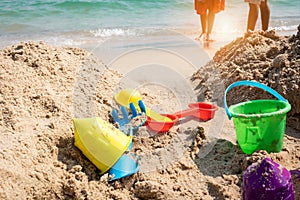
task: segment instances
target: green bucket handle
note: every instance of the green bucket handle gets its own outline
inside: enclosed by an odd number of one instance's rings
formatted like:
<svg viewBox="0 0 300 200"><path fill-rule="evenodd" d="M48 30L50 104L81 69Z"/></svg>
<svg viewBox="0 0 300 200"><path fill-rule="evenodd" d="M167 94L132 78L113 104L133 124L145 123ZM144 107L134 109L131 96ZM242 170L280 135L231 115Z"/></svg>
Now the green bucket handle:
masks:
<svg viewBox="0 0 300 200"><path fill-rule="evenodd" d="M278 99L286 102L288 101L277 92L271 88L265 85L258 82L243 80L245 81L241 81L235 82L228 86L226 90L225 89L224 98L224 107L226 111L226 113L229 119L233 118L232 117L232 115L229 110L227 104L226 96L228 92L229 91L233 88L235 87L242 86L251 86L259 88L264 90L268 92Z"/></svg>

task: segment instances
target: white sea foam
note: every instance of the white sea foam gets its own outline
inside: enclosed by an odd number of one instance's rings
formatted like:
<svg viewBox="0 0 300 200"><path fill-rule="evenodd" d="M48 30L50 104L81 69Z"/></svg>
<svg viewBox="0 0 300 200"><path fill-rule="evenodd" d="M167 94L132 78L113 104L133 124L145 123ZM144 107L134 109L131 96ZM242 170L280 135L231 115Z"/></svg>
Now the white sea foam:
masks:
<svg viewBox="0 0 300 200"><path fill-rule="evenodd" d="M98 29L89 31L96 37L102 37L107 38L105 37L120 36L135 36L136 34L136 32L134 30L130 29L115 28L109 29L110 28L106 28L102 29L100 28Z"/></svg>
<svg viewBox="0 0 300 200"><path fill-rule="evenodd" d="M271 29L275 29L277 31L296 31L298 26L299 25L291 25L289 26L285 26L271 27Z"/></svg>

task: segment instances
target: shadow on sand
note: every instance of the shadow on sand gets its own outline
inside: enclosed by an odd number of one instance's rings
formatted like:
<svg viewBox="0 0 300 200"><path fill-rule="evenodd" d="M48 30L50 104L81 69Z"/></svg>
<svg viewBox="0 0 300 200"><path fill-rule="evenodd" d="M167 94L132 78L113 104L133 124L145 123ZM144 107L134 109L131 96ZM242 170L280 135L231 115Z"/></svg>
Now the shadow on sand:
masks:
<svg viewBox="0 0 300 200"><path fill-rule="evenodd" d="M71 170L74 166L80 165L82 168L82 172L84 172L87 176L89 181L95 180L99 180L100 178L100 170L97 169L81 152L74 144L74 139L73 137L70 137L66 138L60 138L58 146L58 160L67 165L67 171Z"/></svg>

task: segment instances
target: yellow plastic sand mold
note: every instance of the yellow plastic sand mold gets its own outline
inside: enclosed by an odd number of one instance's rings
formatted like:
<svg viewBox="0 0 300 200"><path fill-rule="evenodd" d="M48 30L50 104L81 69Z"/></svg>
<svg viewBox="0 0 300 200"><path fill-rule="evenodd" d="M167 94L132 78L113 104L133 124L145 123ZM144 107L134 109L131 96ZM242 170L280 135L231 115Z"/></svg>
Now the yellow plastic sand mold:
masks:
<svg viewBox="0 0 300 200"><path fill-rule="evenodd" d="M138 101L141 100L142 100L142 98L139 92L133 89L127 88L129 89L124 89L117 93L114 97L115 101L119 104L126 107L127 108L129 108L129 104L132 103L133 103L136 108L138 108ZM149 117L158 122L170 122L173 121L169 118L165 116L159 114L147 107L146 108L146 113Z"/></svg>
<svg viewBox="0 0 300 200"><path fill-rule="evenodd" d="M127 149L131 142L133 136L127 136L122 132L111 124L105 121L98 117L93 118L89 118L73 119L74 127L74 132L75 146L79 148L86 157L100 170L102 174L109 170L118 160Z"/></svg>

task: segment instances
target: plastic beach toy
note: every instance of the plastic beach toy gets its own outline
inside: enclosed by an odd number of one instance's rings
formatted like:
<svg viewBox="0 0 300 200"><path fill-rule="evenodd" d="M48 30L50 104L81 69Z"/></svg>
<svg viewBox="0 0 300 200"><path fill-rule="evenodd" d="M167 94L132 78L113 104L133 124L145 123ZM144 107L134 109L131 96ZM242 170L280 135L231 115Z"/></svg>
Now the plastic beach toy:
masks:
<svg viewBox="0 0 300 200"><path fill-rule="evenodd" d="M136 108L133 103L130 103L129 106L131 113L131 115L129 115L127 110L125 106L120 106L120 110L122 114L122 118L120 118L116 109L113 109L111 113L113 117L114 121L114 123L118 123L119 127L119 129L125 133L127 135L129 135L128 130L128 125L133 119L143 115L145 116L145 119L139 124L135 126L132 126L130 130L134 131L136 130L146 122L146 109L144 104L142 100L139 100L138 103L139 108Z"/></svg>
<svg viewBox="0 0 300 200"><path fill-rule="evenodd" d="M114 165L110 168L108 172L109 176L108 181L111 182L131 175L137 173L140 167L140 160L138 156L134 154L128 152L124 154L123 154ZM132 148L132 140L131 140L127 150L130 151ZM130 131L129 132L131 137L133 132L132 127L130 127Z"/></svg>
<svg viewBox="0 0 300 200"><path fill-rule="evenodd" d="M127 149L131 142L133 136L126 136L123 132L116 128L111 124L97 117L93 118L73 119L74 127L74 132L75 144L90 161L100 170L102 175L104 173L112 167Z"/></svg>
<svg viewBox="0 0 300 200"><path fill-rule="evenodd" d="M114 96L115 101L119 104L128 108L130 107L128 107L130 103L133 103L135 107L138 107L138 101L142 99L140 94L139 93L139 92L132 89L125 89L123 90L122 90ZM146 109L147 116L148 116L157 121L162 122L169 122L172 120L167 117L161 115L153 111L147 107L145 107Z"/></svg>
<svg viewBox="0 0 300 200"><path fill-rule="evenodd" d="M271 152L280 152L283 146L283 138L285 130L286 120L286 113L291 110L291 106L286 99L285 99L278 93L272 89L260 83L251 81L240 81L232 84L226 89L224 96L224 107L229 118L229 119L233 118L234 125L237 137L238 142L243 152L247 154L250 154L257 150L265 150L270 153ZM279 100L255 100L239 103L228 108L226 98L227 93L233 88L239 86L253 86L265 90L274 96Z"/></svg>
<svg viewBox="0 0 300 200"><path fill-rule="evenodd" d="M133 132L137 130L138 130L138 128L144 125L146 121L147 118L146 113L146 109L144 104L142 100L139 100L138 103L140 112L138 112L136 107L135 107L133 103L130 103L129 105L131 113L130 117L125 106L120 106L120 108L122 115L122 119L120 118L116 109L113 109L111 113L113 117L114 121L114 123L118 123L119 127L119 128L124 134L133 136ZM133 119L138 117L144 115L144 119L139 124L135 125L129 125L129 124ZM130 144L129 149L131 149L131 145L133 144Z"/></svg>
<svg viewBox="0 0 300 200"><path fill-rule="evenodd" d="M269 158L264 158L261 162L255 163L249 166L244 173L243 179L242 192L242 200L274 200L278 199L283 200L294 200L294 191L290 172L285 168L274 162Z"/></svg>
<svg viewBox="0 0 300 200"><path fill-rule="evenodd" d="M154 132L160 133L169 131L170 128L181 118L188 117L186 116L191 116L200 120L205 121L209 120L213 118L216 110L217 110L217 107L209 103L199 102L195 103L193 103L189 104L189 109L184 110L171 114L165 114L165 117L166 116L172 120L171 122L158 122L154 120L149 117L147 119L146 125L148 129Z"/></svg>
<svg viewBox="0 0 300 200"><path fill-rule="evenodd" d="M168 114L162 114L162 115L167 117L173 121L169 122L159 122L154 120L149 117L147 117L147 120L145 124L148 130L149 130L156 133L161 133L169 131L179 119L178 118L176 115Z"/></svg>
<svg viewBox="0 0 300 200"><path fill-rule="evenodd" d="M209 103L201 102L197 102L195 103L191 103L188 105L190 109L189 109L175 113L173 114L175 115L179 118L190 116L191 116L203 121L207 121L213 118L215 113L216 110L217 112L217 106L215 106Z"/></svg>
<svg viewBox="0 0 300 200"><path fill-rule="evenodd" d="M140 160L138 156L134 154L128 152L128 153L123 154L114 165L110 168L108 172L109 176L108 181L111 182L131 175L137 173L140 167ZM129 146L127 150L130 151L132 148L132 139ZM130 134L132 137L133 130L132 132L132 127L130 127Z"/></svg>
<svg viewBox="0 0 300 200"><path fill-rule="evenodd" d="M131 175L137 173L140 167L140 161L139 157L131 153L129 153L121 156L119 160L110 168L109 173L109 182L114 181L118 179L126 177Z"/></svg>
<svg viewBox="0 0 300 200"><path fill-rule="evenodd" d="M138 112L136 107L135 107L133 103L130 103L129 107L131 112L131 116L129 114L124 106L121 106L120 109L122 113L122 118L123 119L119 118L117 110L113 109L112 111L112 115L114 119L114 122L119 124L119 129L123 131L124 134L132 136L133 135L133 131L135 131L146 122L146 110L142 100L139 100L138 103L140 112ZM123 154L115 164L110 168L108 172L109 174L109 182L114 181L118 179L126 177L138 172L140 166L139 157L133 154L129 153L125 154ZM134 125L130 125L130 122L135 119L134 118L138 117L144 115L145 120L144 118L140 124ZM132 141L128 147L129 152L132 148Z"/></svg>

